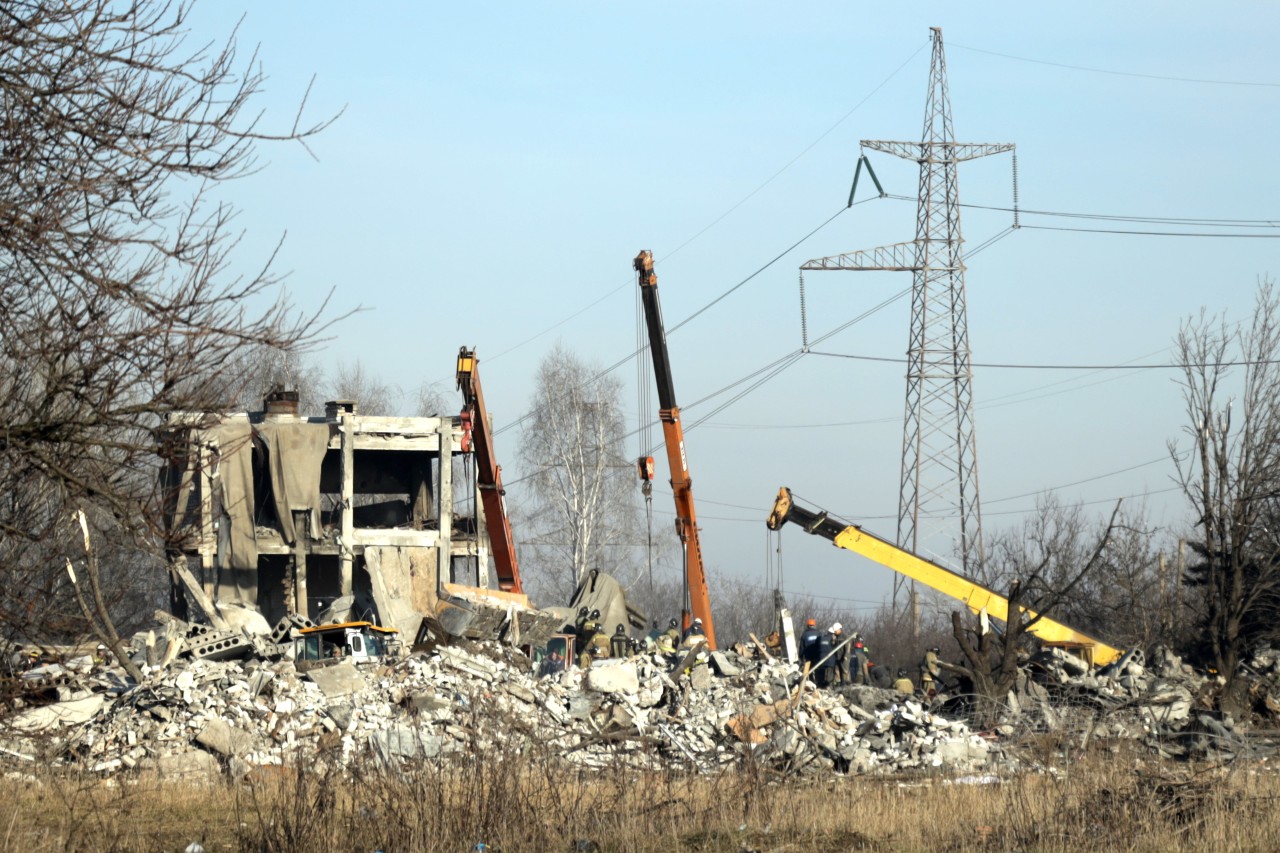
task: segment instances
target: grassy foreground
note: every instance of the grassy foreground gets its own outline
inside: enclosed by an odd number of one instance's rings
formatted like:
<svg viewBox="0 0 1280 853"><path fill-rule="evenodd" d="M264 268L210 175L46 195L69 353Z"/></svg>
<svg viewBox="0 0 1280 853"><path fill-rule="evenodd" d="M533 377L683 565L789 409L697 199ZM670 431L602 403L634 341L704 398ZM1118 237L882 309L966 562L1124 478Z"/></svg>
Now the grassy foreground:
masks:
<svg viewBox="0 0 1280 853"><path fill-rule="evenodd" d="M789 779L750 764L713 778L675 773L628 774L564 772L561 765L511 756L393 771L256 773L240 783L190 784L149 778L115 779L7 776L0 784L0 851L179 851L197 840L209 851L469 851L479 840L504 853L588 850L613 851L913 851L1001 851L1150 850L1271 851L1280 835L1280 777L1263 761L1196 770L1100 752L1057 774L1026 773L995 784L953 784L941 778L839 778L818 782Z"/></svg>

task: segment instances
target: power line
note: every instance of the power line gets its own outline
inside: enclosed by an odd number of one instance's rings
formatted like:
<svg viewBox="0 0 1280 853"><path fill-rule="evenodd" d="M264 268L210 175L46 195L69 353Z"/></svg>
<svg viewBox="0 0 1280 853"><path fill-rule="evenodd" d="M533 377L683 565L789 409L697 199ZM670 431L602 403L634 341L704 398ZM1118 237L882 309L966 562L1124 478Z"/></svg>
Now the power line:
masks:
<svg viewBox="0 0 1280 853"><path fill-rule="evenodd" d="M1154 459L1073 481L1048 487L1031 492L983 501L983 506L1031 497L1105 479L1114 476L1169 461L1171 457L1167 454ZM742 505L699 498L698 502L759 513L759 518L754 519L738 518L721 518L720 520L744 522L754 522L767 515L767 510L756 506ZM1079 504L1086 505L1112 502L1116 500L1160 494L1180 488L1175 486L1169 489L1150 491L1139 494L1106 498ZM1014 510L992 513L996 515L1022 514L1034 510L1032 509ZM885 520L897 517L885 515L883 516L856 516L869 520ZM849 518L855 516L847 514L836 514L836 518ZM659 492L669 497L671 493ZM1189 451L1180 456L1185 457Z"/></svg>
<svg viewBox="0 0 1280 853"><path fill-rule="evenodd" d="M905 60L834 123L769 177L705 226L670 251L663 254L663 258L670 258L705 234L759 193L785 172L834 131L886 85L919 54L929 42L925 42ZM526 345L560 327L604 301L628 285L629 281L614 288L582 308L518 343L492 356L487 356L487 361L492 361ZM667 332L669 333L693 318L692 316Z"/></svg>
<svg viewBox="0 0 1280 853"><path fill-rule="evenodd" d="M1135 230L1129 229L1098 229L1058 226L1040 226L1022 224L1021 229L1065 232L1111 234L1129 236L1191 237L1197 238L1238 239L1275 239L1280 238L1280 234L1250 233L1225 233Z"/></svg>
<svg viewBox="0 0 1280 853"><path fill-rule="evenodd" d="M963 45L951 41L951 46L974 52L1029 63L1109 75L1173 82L1181 82L1203 84L1271 88L1279 88L1280 83L1196 78L1123 71L1065 63L1019 56Z"/></svg>
<svg viewBox="0 0 1280 853"><path fill-rule="evenodd" d="M668 334L673 333L718 303L757 276L825 227L851 207L872 200L877 197L871 197L860 202L840 208L833 215L754 272L684 319L667 330Z"/></svg>
<svg viewBox="0 0 1280 853"><path fill-rule="evenodd" d="M710 308L769 268L783 257L829 224L849 207L844 207L790 246L787 250L779 254L742 280L732 286L695 312L667 330L667 334L671 334ZM570 391L591 385L644 352L643 346L613 363ZM535 407L517 418L494 431L494 436L499 435L522 424L534 416L537 411Z"/></svg>
<svg viewBox="0 0 1280 853"><path fill-rule="evenodd" d="M971 364L973 368L1030 370L1083 370L1096 371L1119 370L1177 370L1270 365L1280 363L1280 359L1249 361L1167 363L1157 364L1044 364L975 362ZM822 356L885 363L906 364L906 359L893 357L871 356L810 350L810 354Z"/></svg>
<svg viewBox="0 0 1280 853"><path fill-rule="evenodd" d="M928 43L925 42L894 70L833 124L771 176L709 224L672 250L663 256L670 258L720 222L765 188L839 127L845 121L888 83L919 54Z"/></svg>
<svg viewBox="0 0 1280 853"><path fill-rule="evenodd" d="M1037 496L1047 491L1055 491L1096 481L1156 464L1170 461L1170 455L1166 454L1161 457L1124 468L1056 486L1049 490L1044 490L985 501L983 505L988 505ZM1180 455L1185 459L1186 454Z"/></svg>
<svg viewBox="0 0 1280 853"><path fill-rule="evenodd" d="M1238 227L1245 226L1269 228L1280 228L1280 222L1274 219L1236 219L1201 217L1164 217L1122 214L1105 214L1073 212L1018 208L996 205L985 205L969 203L959 203L963 208L1005 212L1016 212L1020 215L1032 215L1093 220L1206 226L1221 227ZM883 197L899 201L916 201L913 197L889 193Z"/></svg>

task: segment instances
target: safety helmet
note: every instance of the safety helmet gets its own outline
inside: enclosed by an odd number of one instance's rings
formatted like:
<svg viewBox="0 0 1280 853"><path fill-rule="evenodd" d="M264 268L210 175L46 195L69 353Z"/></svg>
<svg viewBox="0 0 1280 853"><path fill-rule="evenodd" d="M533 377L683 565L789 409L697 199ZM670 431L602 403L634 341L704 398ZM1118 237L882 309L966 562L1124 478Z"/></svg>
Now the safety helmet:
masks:
<svg viewBox="0 0 1280 853"><path fill-rule="evenodd" d="M578 615L583 616L588 615L589 611L587 607L583 606L578 610Z"/></svg>
<svg viewBox="0 0 1280 853"><path fill-rule="evenodd" d="M896 675L900 678L905 678L908 674L906 670L899 668Z"/></svg>
<svg viewBox="0 0 1280 853"><path fill-rule="evenodd" d="M694 625L698 625L698 626L702 625L702 620L699 618L695 618L692 623Z"/></svg>
<svg viewBox="0 0 1280 853"><path fill-rule="evenodd" d="M590 614L590 618L594 619L598 619L600 617L600 613L599 609L593 609Z"/></svg>
<svg viewBox="0 0 1280 853"><path fill-rule="evenodd" d="M678 627L678 623L676 619L672 618L669 622L669 626L670 628L674 628Z"/></svg>
<svg viewBox="0 0 1280 853"><path fill-rule="evenodd" d="M935 646L930 648L929 651L934 653L936 654L940 653L940 648Z"/></svg>
<svg viewBox="0 0 1280 853"><path fill-rule="evenodd" d="M832 633L838 634L842 632L842 624L836 621L828 630Z"/></svg>
<svg viewBox="0 0 1280 853"><path fill-rule="evenodd" d="M616 634L625 634L625 629L623 624L617 624L615 631Z"/></svg>
<svg viewBox="0 0 1280 853"><path fill-rule="evenodd" d="M809 618L806 623L806 627L816 627L816 619L812 618Z"/></svg>

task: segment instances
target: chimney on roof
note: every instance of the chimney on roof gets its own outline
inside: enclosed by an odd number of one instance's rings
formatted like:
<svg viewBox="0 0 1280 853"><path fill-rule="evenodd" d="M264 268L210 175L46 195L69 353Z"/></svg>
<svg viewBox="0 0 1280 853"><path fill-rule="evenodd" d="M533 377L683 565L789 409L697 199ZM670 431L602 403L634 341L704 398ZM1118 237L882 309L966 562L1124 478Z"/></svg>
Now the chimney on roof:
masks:
<svg viewBox="0 0 1280 853"><path fill-rule="evenodd" d="M299 395L297 391L289 391L277 386L268 393L264 400L264 411L267 417L298 416L299 412Z"/></svg>
<svg viewBox="0 0 1280 853"><path fill-rule="evenodd" d="M325 403L326 418L333 421L343 415L355 415L357 406L356 400L339 400L329 401Z"/></svg>

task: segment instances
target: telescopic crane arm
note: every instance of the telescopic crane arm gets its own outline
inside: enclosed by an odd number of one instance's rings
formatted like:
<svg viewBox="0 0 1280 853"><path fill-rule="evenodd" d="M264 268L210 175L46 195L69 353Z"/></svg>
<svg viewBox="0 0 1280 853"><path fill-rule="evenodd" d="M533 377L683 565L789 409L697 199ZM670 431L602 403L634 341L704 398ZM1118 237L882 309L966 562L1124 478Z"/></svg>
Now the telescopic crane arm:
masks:
<svg viewBox="0 0 1280 853"><path fill-rule="evenodd" d="M491 426L483 397L475 352L464 347L459 350L456 378L458 387L464 397L464 407L461 415L464 429L463 450L469 450L468 443L474 445L477 470L477 483L483 508L500 589L508 592L523 593L513 536L505 506L500 467L497 463L493 447ZM441 458L441 464L449 464L448 460Z"/></svg>
<svg viewBox="0 0 1280 853"><path fill-rule="evenodd" d="M708 591L702 558L692 490L679 407L676 402L671 368L657 287L657 277L653 270L653 253L645 249L634 259L634 266L639 275L639 284L646 319L660 406L660 413L676 511L676 530L685 550L688 608L682 612L682 620L686 629L694 616L700 619L710 649L717 649ZM652 468L643 458L640 462L641 477L652 476Z"/></svg>
<svg viewBox="0 0 1280 853"><path fill-rule="evenodd" d="M831 518L825 510L811 511L795 505L789 489L782 487L766 523L770 530L777 530L790 521L807 532L830 540L838 547L850 550L962 602L974 613L985 612L1007 623L1009 603L1006 598L944 567L920 557L862 529ZM1092 663L1101 666L1111 663L1122 656L1122 651L1056 621L1021 608L1027 618L1036 620L1026 629L1048 645L1081 648L1091 653Z"/></svg>

